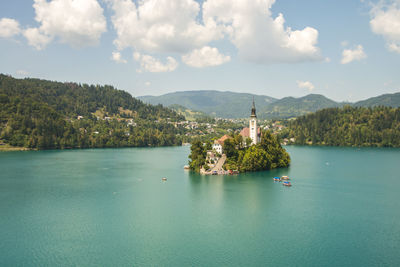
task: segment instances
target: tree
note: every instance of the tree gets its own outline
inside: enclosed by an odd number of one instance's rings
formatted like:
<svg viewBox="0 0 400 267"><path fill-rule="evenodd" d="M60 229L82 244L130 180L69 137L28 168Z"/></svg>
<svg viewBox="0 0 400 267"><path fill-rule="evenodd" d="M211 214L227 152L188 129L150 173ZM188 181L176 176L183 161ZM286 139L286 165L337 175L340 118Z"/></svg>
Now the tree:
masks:
<svg viewBox="0 0 400 267"><path fill-rule="evenodd" d="M265 150L264 151L261 147L253 146L252 146L248 149L247 149L244 155L243 160L241 166L241 171L257 171L269 169L271 168L271 156L267 154Z"/></svg>
<svg viewBox="0 0 400 267"><path fill-rule="evenodd" d="M223 150L227 157L228 158L237 158L237 148L236 150L234 139L230 138L229 138L224 141Z"/></svg>
<svg viewBox="0 0 400 267"><path fill-rule="evenodd" d="M246 140L246 146L249 147L252 145L252 139L249 137L247 137Z"/></svg>
<svg viewBox="0 0 400 267"><path fill-rule="evenodd" d="M192 170L199 171L202 166L205 165L206 161L206 152L205 148L200 140L196 140L192 142L191 147L191 153L188 158L192 159L189 161L189 165Z"/></svg>

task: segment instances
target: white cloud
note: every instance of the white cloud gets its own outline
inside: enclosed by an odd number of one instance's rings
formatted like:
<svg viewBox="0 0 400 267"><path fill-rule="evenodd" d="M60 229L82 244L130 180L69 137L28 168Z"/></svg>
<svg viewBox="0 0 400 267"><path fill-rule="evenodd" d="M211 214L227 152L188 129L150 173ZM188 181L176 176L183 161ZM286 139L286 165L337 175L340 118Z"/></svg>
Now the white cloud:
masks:
<svg viewBox="0 0 400 267"><path fill-rule="evenodd" d="M297 81L297 84L299 88L306 89L310 92L314 90L313 89L316 87L309 81Z"/></svg>
<svg viewBox="0 0 400 267"><path fill-rule="evenodd" d="M203 24L199 23L197 19L200 9L200 4L193 0L146 0L140 1L136 4L130 0L109 0L114 11L112 18L113 25L117 32L117 39L113 42L120 50L130 47L140 52L155 53L153 52L172 53L186 53L193 49L201 47L209 42L224 37L217 28L215 23L211 20Z"/></svg>
<svg viewBox="0 0 400 267"><path fill-rule="evenodd" d="M112 56L111 59L116 62L119 63L127 63L127 61L126 60L122 58L122 56L120 52L112 52Z"/></svg>
<svg viewBox="0 0 400 267"><path fill-rule="evenodd" d="M106 30L106 20L103 14L103 10L96 0L54 0L49 2L46 0L34 0L33 6L35 10L36 14L35 20L41 25L37 28L30 28L25 31L25 36L30 44L39 49L43 49L53 38L57 38L63 43L67 43L74 47L83 47L97 44L101 36Z"/></svg>
<svg viewBox="0 0 400 267"><path fill-rule="evenodd" d="M388 48L390 51L400 53L400 45L394 44L396 43L393 43L389 44Z"/></svg>
<svg viewBox="0 0 400 267"><path fill-rule="evenodd" d="M212 48L208 46L206 46L200 49L196 49L191 52L187 54L182 56L182 61L186 64L190 66L199 68L211 66L215 66L223 64L230 61L230 56L225 56L227 55L220 54L217 48Z"/></svg>
<svg viewBox="0 0 400 267"><path fill-rule="evenodd" d="M345 49L342 53L342 57L341 64L347 64L353 61L359 60L363 59L367 57L363 49L363 47L362 45L358 45L354 50L349 49Z"/></svg>
<svg viewBox="0 0 400 267"><path fill-rule="evenodd" d="M20 29L19 22L13 19L7 18L3 18L1 19L0 20L0 37L5 38L9 38L20 34L21 30Z"/></svg>
<svg viewBox="0 0 400 267"><path fill-rule="evenodd" d="M17 70L16 73L18 76L26 76L30 73L28 71L21 69L22 70Z"/></svg>
<svg viewBox="0 0 400 267"><path fill-rule="evenodd" d="M175 59L171 57L167 57L167 62L163 63L157 59L149 55L143 55L139 54L141 53L135 52L133 56L136 61L140 62L140 64L141 68L137 71L140 72L169 72L173 71L178 67L178 63Z"/></svg>
<svg viewBox="0 0 400 267"><path fill-rule="evenodd" d="M240 56L245 60L258 63L270 63L297 62L317 60L324 60L320 55L320 49L316 46L318 38L318 31L310 27L306 27L301 30L293 30L289 27L284 26L285 20L282 14L273 19L270 9L276 0L260 0L256 1L240 0L233 1L229 0L207 0L203 6L203 17L206 21L213 20L220 25L222 25L230 40L237 48Z"/></svg>
<svg viewBox="0 0 400 267"><path fill-rule="evenodd" d="M208 0L200 4L194 0L143 0L139 1L125 0L106 0L114 12L112 22L118 37L113 41L119 51L130 47L136 52L147 54L161 53L168 54L174 53L182 55L182 60L189 62L194 66L212 66L222 61L228 61L226 56L217 57L217 61L210 59L207 62L202 53L205 47L209 47L211 42L226 39L235 45L241 58L249 62L264 63L300 62L306 61L324 60L317 45L318 37L318 31L310 26L300 30L293 30L289 27L284 25L285 21L282 13L273 19L270 9L276 0L259 0L255 1L241 0ZM214 59L216 55L213 51Z"/></svg>
<svg viewBox="0 0 400 267"><path fill-rule="evenodd" d="M25 36L28 41L29 45L33 46L34 47L38 50L43 50L52 39L53 38L49 36L41 33L38 28L27 28L23 33L24 37Z"/></svg>
<svg viewBox="0 0 400 267"><path fill-rule="evenodd" d="M390 1L381 1L372 8L371 12L371 16L370 25L373 32L384 37L387 43L388 50L395 52L400 53L400 0L392 0Z"/></svg>

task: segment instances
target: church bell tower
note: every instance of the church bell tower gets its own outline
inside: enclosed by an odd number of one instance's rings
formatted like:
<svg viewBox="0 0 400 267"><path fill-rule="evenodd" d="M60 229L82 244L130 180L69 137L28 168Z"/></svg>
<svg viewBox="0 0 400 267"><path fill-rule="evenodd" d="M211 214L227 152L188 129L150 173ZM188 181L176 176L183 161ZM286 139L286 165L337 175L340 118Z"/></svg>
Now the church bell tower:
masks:
<svg viewBox="0 0 400 267"><path fill-rule="evenodd" d="M253 101L251 113L249 124L250 137L252 140L252 144L257 144L258 139L257 126L256 108L255 107L254 97L253 96Z"/></svg>

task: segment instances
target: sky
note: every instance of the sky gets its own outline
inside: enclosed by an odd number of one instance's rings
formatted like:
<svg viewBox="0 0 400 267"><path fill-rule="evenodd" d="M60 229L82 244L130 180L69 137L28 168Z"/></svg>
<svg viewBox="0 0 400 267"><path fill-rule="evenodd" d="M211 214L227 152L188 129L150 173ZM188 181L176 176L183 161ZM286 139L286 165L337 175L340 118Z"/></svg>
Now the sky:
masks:
<svg viewBox="0 0 400 267"><path fill-rule="evenodd" d="M290 96L298 97L313 93L323 95L337 101L356 101L383 94L400 92L400 0L207 0L201 1L187 0L0 0L0 72L20 78L29 77L68 82L95 84L108 84L129 92L134 96L149 95L159 95L171 92L193 90L215 90L251 93L279 98Z"/></svg>

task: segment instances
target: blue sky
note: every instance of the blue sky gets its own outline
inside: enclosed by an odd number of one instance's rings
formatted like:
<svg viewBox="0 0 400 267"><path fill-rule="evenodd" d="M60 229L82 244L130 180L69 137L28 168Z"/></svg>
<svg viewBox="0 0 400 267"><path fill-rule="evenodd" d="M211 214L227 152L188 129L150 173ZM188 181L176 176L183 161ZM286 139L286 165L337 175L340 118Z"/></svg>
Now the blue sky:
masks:
<svg viewBox="0 0 400 267"><path fill-rule="evenodd" d="M255 93L281 98L287 96L301 96L311 93L322 94L337 101L355 101L382 94L400 92L400 1L320 0L210 0L206 1L182 0L146 0L140 3L129 0L2 0L0 4L0 72L19 77L34 77L53 80L100 84L111 84L136 96L145 95L158 95L174 91L193 90L216 90Z"/></svg>

